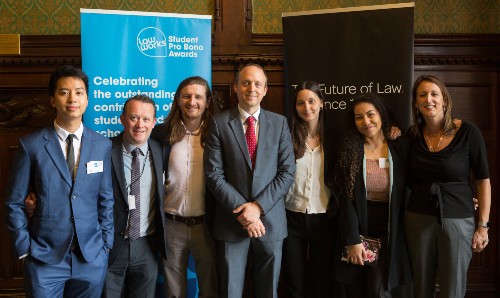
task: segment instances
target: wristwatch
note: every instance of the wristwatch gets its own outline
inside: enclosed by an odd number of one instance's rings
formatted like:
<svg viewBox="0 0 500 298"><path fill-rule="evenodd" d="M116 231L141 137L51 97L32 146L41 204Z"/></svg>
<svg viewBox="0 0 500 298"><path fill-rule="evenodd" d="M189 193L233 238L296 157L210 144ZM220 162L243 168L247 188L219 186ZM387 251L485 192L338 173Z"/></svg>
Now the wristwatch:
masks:
<svg viewBox="0 0 500 298"><path fill-rule="evenodd" d="M478 226L480 226L484 228L490 228L491 224L490 222L478 221Z"/></svg>

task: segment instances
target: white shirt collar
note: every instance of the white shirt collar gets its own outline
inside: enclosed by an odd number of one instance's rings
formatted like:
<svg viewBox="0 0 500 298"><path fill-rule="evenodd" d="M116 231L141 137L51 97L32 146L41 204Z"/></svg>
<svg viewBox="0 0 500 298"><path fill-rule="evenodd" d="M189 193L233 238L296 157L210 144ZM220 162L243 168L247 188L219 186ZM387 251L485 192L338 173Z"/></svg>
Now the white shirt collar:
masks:
<svg viewBox="0 0 500 298"><path fill-rule="evenodd" d="M80 123L80 125L75 132L71 133L62 128L63 127L58 126L57 122L54 119L54 127L58 136L61 140L66 140L69 134L74 134L78 140L81 140L82 138L83 131L84 127L82 123Z"/></svg>
<svg viewBox="0 0 500 298"><path fill-rule="evenodd" d="M250 114L248 113L240 107L240 106L238 103L238 108L242 122L245 122L246 120L249 116L253 116L257 122L259 119L259 117L261 109L259 106L258 110L253 114Z"/></svg>

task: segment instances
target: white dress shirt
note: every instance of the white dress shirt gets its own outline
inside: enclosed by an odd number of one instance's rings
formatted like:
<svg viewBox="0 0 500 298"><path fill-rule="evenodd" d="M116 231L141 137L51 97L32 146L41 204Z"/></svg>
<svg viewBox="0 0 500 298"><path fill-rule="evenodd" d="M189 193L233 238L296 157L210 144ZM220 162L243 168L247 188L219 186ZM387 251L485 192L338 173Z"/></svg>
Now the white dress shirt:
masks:
<svg viewBox="0 0 500 298"><path fill-rule="evenodd" d="M79 162L80 152L82 136L84 127L81 122L77 130L73 133L69 132L57 125L56 121L54 121L54 125L56 133L58 136L59 142L64 155L65 159L67 159L67 155L68 145L66 141L68 135L73 134L76 136L73 139L73 145L75 157L75 168L74 172L75 176L78 170L78 166Z"/></svg>
<svg viewBox="0 0 500 298"><path fill-rule="evenodd" d="M324 179L324 151L318 146L312 150L306 145L304 156L296 161L296 170L294 182L285 199L285 205L287 209L296 212L311 214L324 213L328 210L328 204L330 193L329 189L325 186Z"/></svg>
<svg viewBox="0 0 500 298"><path fill-rule="evenodd" d="M244 132L245 134L247 129L247 125L246 121L248 117L253 116L255 120L254 124L256 139L256 144L258 144L258 133L260 124L259 117L261 109L260 108L252 115L243 110L238 104L238 108L240 115L243 127Z"/></svg>

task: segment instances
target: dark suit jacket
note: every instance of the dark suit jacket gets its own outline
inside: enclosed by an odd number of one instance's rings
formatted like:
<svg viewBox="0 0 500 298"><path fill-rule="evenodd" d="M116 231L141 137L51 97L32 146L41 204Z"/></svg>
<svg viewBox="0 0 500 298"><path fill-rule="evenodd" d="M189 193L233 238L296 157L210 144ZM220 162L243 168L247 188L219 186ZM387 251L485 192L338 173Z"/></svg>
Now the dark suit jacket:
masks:
<svg viewBox="0 0 500 298"><path fill-rule="evenodd" d="M123 155L123 132L112 139L112 149L111 153L112 161L112 175L114 194L114 215L115 239L113 248L110 252L109 262L110 266L114 261L119 253L125 241L126 229L129 215L128 202L128 195L125 183L125 179ZM155 239L155 247L157 247L163 257L166 257L166 245L164 229L165 219L163 208L164 192L162 158L162 149L159 143L151 139L148 141L151 159L153 160L153 168L156 182L155 199L155 203L156 215L152 223L156 227Z"/></svg>
<svg viewBox="0 0 500 298"><path fill-rule="evenodd" d="M168 174L168 161L170 153L170 148L171 148L170 144L167 143L165 139L166 135L166 123L160 123L162 124L157 124L153 129L151 134L150 139L152 139L159 143L162 147L163 153L163 171Z"/></svg>
<svg viewBox="0 0 500 298"><path fill-rule="evenodd" d="M260 113L257 152L255 167L253 172L238 108L215 115L210 124L210 131L204 151L204 164L207 185L215 198L215 211L213 232L216 239L229 242L239 242L249 237L236 218L238 216L232 213L234 209L247 202L257 201L262 208L264 213L261 219L266 229L266 234L258 239L264 242L282 240L287 236L287 229L284 198L294 179L295 167L295 159L289 129L285 117L262 109Z"/></svg>
<svg viewBox="0 0 500 298"><path fill-rule="evenodd" d="M403 284L409 284L411 277L404 228L405 192L406 188L405 173L406 169L405 162L407 151L407 142L402 140L388 141L389 148L392 159L392 185L390 202L389 235L388 256L389 268L384 271L384 280L388 285L390 289ZM342 247L360 243L359 238L360 235L367 235L368 230L366 188L364 182L363 169L357 175L354 188L354 201L349 200L344 194L345 192L341 190L339 200L340 204L339 223L339 228L340 238L339 245ZM338 280L347 283L351 283L355 282L360 271L363 270L362 266L348 264L344 262L340 262L340 254L337 255L337 260L340 264L336 275ZM339 189L344 190L344 187L340 186Z"/></svg>
<svg viewBox="0 0 500 298"><path fill-rule="evenodd" d="M96 258L103 247L111 248L113 244L113 193L111 179L111 143L108 139L85 127L82 136L79 163L75 181L73 182L54 127L50 126L21 138L19 142L20 147L14 160L8 189L5 197L8 219L8 228L12 232L17 255L21 256L28 253L34 258L49 264L54 264L62 261L69 249L75 232L77 236L79 247L85 260L90 263ZM35 192L37 199L37 208L29 224L25 212L24 200L30 191ZM96 162L102 161L102 171L97 173L86 172Z"/></svg>

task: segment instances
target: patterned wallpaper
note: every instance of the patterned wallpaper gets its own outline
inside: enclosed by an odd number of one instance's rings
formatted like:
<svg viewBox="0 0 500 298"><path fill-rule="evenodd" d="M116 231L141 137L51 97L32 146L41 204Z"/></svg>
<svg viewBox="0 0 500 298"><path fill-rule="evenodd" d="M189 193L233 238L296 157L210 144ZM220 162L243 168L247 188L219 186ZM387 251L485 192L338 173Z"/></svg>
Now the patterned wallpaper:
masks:
<svg viewBox="0 0 500 298"><path fill-rule="evenodd" d="M0 33L18 33L26 35L80 34L79 8L130 10L157 12L201 14L213 14L214 0L0 0ZM415 33L419 34L478 33L500 33L500 0L415 0ZM357 6L401 3L410 1L394 0L251 0L253 4L253 33L282 33L281 12L328 9ZM223 0L227 1L243 1L241 0Z"/></svg>
<svg viewBox="0 0 500 298"><path fill-rule="evenodd" d="M500 33L500 0L414 0L415 4L415 34L460 33ZM254 33L282 33L281 13L285 12L340 8L370 5L390 4L412 2L411 0L402 1L393 0L276 0L253 0L253 14L254 20L252 29Z"/></svg>
<svg viewBox="0 0 500 298"><path fill-rule="evenodd" d="M156 12L196 14L202 14L209 15L213 13L214 0L104 0L0 0L0 33L19 33L25 35L45 35L68 34L80 34L80 19L79 14L80 8L120 10Z"/></svg>

